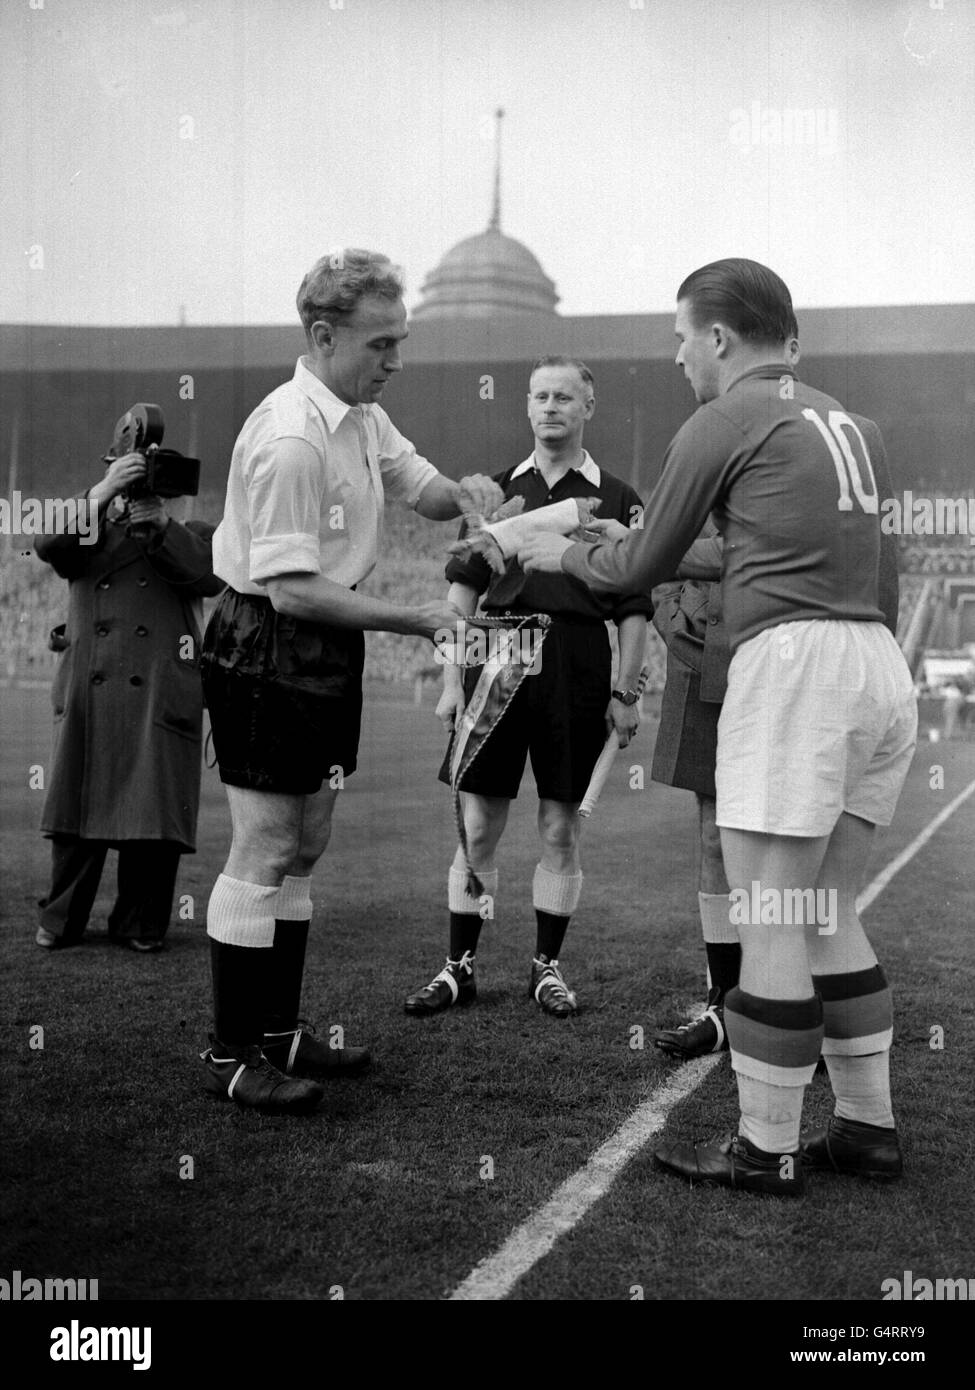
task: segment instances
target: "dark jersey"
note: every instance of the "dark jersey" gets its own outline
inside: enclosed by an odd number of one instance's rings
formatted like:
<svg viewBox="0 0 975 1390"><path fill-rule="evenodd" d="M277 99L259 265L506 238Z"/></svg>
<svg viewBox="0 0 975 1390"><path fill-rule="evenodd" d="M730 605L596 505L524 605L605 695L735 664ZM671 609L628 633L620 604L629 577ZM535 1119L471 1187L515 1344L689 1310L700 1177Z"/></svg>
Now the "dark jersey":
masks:
<svg viewBox="0 0 975 1390"><path fill-rule="evenodd" d="M680 561L711 511L723 540L722 601L732 651L764 629L782 622L809 619L884 621L879 594L881 541L879 521L879 496L889 492L889 477L881 434L872 420L848 414L836 400L799 382L787 365L769 364L745 372L721 396L699 408L669 445L661 478L647 504L643 530L614 542L571 546L562 557L563 570L602 592L650 588L674 574Z"/></svg>
<svg viewBox="0 0 975 1390"><path fill-rule="evenodd" d="M462 582L484 596L482 606L487 613L506 609L619 621L629 614L651 615L652 609L649 590L598 595L577 579L564 574L524 574L516 562L511 562L503 575L495 575L482 557L474 556L466 562L452 557L444 571L449 582ZM550 488L532 460L493 476L507 497L523 496L526 512L571 498L600 497L597 518L618 520L629 526L642 516L642 501L633 488L595 465L587 455L582 469L571 469Z"/></svg>

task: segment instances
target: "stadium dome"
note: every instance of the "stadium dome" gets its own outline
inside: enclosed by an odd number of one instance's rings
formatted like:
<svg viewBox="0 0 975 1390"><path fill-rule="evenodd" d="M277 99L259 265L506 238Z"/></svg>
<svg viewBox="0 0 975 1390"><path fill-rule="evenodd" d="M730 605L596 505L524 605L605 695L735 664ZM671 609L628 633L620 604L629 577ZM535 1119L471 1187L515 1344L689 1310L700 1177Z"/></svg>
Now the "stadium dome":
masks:
<svg viewBox="0 0 975 1390"><path fill-rule="evenodd" d="M486 231L463 240L450 249L427 277L421 289L421 301L412 313L414 321L441 318L479 318L516 314L555 314L558 297L554 283L545 273L535 255L522 243L503 233L500 228L500 122L503 112L496 112L498 126L493 209Z"/></svg>
<svg viewBox="0 0 975 1390"><path fill-rule="evenodd" d="M485 317L511 313L554 314L558 298L553 281L546 275L534 254L520 242L506 235L492 222L483 233L464 239L448 251L422 285L422 300L412 314L415 320L450 317Z"/></svg>

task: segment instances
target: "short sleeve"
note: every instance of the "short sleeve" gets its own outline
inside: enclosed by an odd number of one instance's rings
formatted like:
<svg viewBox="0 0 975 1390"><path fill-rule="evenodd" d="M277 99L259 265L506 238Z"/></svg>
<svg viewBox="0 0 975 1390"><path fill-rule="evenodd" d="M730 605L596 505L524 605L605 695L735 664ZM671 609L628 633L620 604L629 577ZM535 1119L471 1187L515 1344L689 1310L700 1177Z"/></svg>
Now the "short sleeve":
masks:
<svg viewBox="0 0 975 1390"><path fill-rule="evenodd" d="M257 449L249 460L244 480L250 530L249 577L252 583L260 584L286 573L320 573L320 533L324 472L322 461L315 449L304 440L288 437L273 440Z"/></svg>
<svg viewBox="0 0 975 1390"><path fill-rule="evenodd" d="M378 430L378 458L385 498L399 502L414 509L421 494L429 482L440 474L433 464L418 454L413 444L398 432L384 412L376 406L373 413Z"/></svg>

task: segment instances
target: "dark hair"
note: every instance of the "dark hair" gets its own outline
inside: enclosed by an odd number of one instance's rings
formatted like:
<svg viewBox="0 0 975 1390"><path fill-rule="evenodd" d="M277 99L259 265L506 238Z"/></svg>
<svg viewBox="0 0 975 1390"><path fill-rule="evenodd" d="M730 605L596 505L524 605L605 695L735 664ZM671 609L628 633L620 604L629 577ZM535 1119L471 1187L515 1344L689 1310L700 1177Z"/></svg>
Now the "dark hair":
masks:
<svg viewBox="0 0 975 1390"><path fill-rule="evenodd" d="M529 381L538 369L549 367L571 367L576 369L585 385L594 391L594 378L592 372L582 360L560 355L550 355L537 358L531 366Z"/></svg>
<svg viewBox="0 0 975 1390"><path fill-rule="evenodd" d="M345 248L321 257L304 277L297 295L297 307L307 335L314 323L322 319L341 322L351 316L362 296L373 295L393 301L402 297L404 288L401 270L384 255L356 248Z"/></svg>
<svg viewBox="0 0 975 1390"><path fill-rule="evenodd" d="M778 275L764 265L744 258L727 258L704 265L687 277L677 291L677 300L689 300L692 321L697 329L707 323L722 322L744 339L778 344L798 335L798 327L788 288Z"/></svg>

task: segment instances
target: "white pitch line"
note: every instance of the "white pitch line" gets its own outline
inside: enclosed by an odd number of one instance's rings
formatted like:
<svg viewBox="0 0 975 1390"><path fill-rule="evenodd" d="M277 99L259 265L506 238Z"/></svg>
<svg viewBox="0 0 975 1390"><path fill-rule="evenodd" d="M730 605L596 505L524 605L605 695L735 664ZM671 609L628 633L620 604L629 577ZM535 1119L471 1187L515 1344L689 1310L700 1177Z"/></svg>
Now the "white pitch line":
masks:
<svg viewBox="0 0 975 1390"><path fill-rule="evenodd" d="M696 1090L722 1059L716 1054L683 1065L678 1073L645 1100L591 1156L585 1165L562 1184L548 1200L531 1214L492 1255L485 1257L450 1295L448 1301L488 1301L505 1299L520 1278L551 1251L558 1239L572 1229L608 1191L631 1158L662 1128L674 1107ZM874 878L857 901L857 912L864 911L975 789L974 779L902 852Z"/></svg>
<svg viewBox="0 0 975 1390"><path fill-rule="evenodd" d="M631 1158L663 1127L672 1109L694 1091L721 1060L720 1053L685 1064L673 1078L644 1101L591 1156L585 1165L560 1186L550 1199L527 1218L494 1254L481 1261L451 1295L449 1301L499 1300L505 1298L515 1283L552 1249L559 1237L571 1230L606 1192Z"/></svg>
<svg viewBox="0 0 975 1390"><path fill-rule="evenodd" d="M940 827L975 791L974 779L954 800L939 813L897 857L876 876L856 901L856 911L861 914L879 895L895 876L934 835Z"/></svg>

